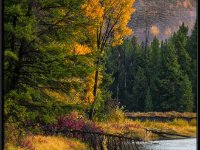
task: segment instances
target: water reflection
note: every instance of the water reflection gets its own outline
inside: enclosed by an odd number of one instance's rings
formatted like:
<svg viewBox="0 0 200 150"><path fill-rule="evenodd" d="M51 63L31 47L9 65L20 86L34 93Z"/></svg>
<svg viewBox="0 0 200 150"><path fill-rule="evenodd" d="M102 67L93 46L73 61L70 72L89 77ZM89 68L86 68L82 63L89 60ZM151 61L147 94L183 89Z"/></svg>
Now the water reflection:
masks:
<svg viewBox="0 0 200 150"><path fill-rule="evenodd" d="M162 140L158 141L148 142L141 143L143 148L141 148L139 149L146 150L197 150L197 146L196 142L197 144L196 138L193 138L189 139L185 139L169 140Z"/></svg>

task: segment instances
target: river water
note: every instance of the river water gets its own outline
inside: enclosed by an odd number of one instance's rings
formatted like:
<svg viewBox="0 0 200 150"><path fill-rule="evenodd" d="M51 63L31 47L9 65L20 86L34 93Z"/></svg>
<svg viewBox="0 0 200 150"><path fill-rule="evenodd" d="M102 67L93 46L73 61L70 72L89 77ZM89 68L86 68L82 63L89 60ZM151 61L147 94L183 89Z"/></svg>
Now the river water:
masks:
<svg viewBox="0 0 200 150"><path fill-rule="evenodd" d="M195 138L192 138L188 139L184 139L168 140L164 140L148 142L144 142L142 147L143 147L142 150L197 150L197 139Z"/></svg>

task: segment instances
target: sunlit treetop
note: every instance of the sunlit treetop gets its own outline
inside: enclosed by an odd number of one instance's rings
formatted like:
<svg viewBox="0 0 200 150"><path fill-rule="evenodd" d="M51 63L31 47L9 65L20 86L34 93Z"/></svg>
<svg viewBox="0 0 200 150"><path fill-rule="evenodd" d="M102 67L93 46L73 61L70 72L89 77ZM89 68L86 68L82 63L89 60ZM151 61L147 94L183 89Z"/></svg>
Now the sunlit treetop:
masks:
<svg viewBox="0 0 200 150"><path fill-rule="evenodd" d="M114 46L120 44L122 44L122 40L124 36L128 36L132 34L132 29L128 27L127 26L127 25L131 18L131 14L136 11L133 7L133 2L134 4L135 0L88 0L86 4L82 5L82 7L85 11L85 15L91 19L93 21L94 21L96 26L92 29L97 31L93 32L95 37L97 37L97 45L98 49L103 49L107 42L109 42Z"/></svg>

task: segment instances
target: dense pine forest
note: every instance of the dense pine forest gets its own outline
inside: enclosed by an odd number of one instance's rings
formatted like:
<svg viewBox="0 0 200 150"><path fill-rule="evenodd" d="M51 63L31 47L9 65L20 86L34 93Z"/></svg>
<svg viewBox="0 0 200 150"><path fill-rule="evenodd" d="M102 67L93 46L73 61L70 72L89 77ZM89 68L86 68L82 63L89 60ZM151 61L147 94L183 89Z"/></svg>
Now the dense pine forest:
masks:
<svg viewBox="0 0 200 150"><path fill-rule="evenodd" d="M197 26L195 25L191 35L188 35L188 28L183 24L179 28L179 30L173 34L170 38L164 41L160 41L155 37L152 42L145 47L144 42L138 44L136 36L131 38L133 39L125 40L122 45L112 48L108 51L106 65L106 72L112 75L113 83L108 87L113 94L113 98L120 102L128 111L147 111L173 111L175 110L180 112L189 111L187 112L196 111L197 97L197 32Z"/></svg>
<svg viewBox="0 0 200 150"><path fill-rule="evenodd" d="M183 23L175 33L168 39L161 41L155 36L152 42L145 41L140 44L128 24L131 19L131 15L136 11L133 4L136 0L65 0L61 1L53 0L36 0L38 1L26 0L17 1L11 0L4 0L4 36L3 40L4 44L3 55L4 55L3 66L4 75L3 79L4 105L4 117L5 143L20 143L23 136L28 133L39 134L43 134L43 127L54 125L59 122L60 117L70 115L61 122L70 129L80 129L86 126L92 126L87 130L100 130L94 125L90 121L105 121L114 118L115 121L122 120L124 111L133 112L166 112L170 111L187 112L197 112L197 24L195 24L191 35L187 26ZM84 121L83 120L76 125L66 124L73 119L75 111L83 118L89 121L83 127ZM75 124L78 122L71 122Z"/></svg>

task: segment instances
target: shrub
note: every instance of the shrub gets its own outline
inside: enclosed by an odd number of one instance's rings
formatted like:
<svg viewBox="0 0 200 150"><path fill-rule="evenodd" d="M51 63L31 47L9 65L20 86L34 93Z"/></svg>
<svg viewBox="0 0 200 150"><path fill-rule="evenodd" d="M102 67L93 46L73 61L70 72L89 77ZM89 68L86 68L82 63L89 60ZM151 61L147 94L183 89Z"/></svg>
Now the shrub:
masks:
<svg viewBox="0 0 200 150"><path fill-rule="evenodd" d="M125 114L123 110L123 108L121 108L117 107L116 109L112 109L108 115L107 120L107 121L116 122L121 122L125 121Z"/></svg>
<svg viewBox="0 0 200 150"><path fill-rule="evenodd" d="M4 143L11 143L15 145L17 145L21 142L21 138L22 139L26 136L26 132L24 128L22 126L20 121L17 122L16 120L11 117L10 117L5 121L4 126Z"/></svg>
<svg viewBox="0 0 200 150"><path fill-rule="evenodd" d="M56 126L58 127L56 128L63 129L68 129L77 130L81 130L84 124L84 120L78 116L79 115L75 112L70 113L69 115L60 117L58 118Z"/></svg>
<svg viewBox="0 0 200 150"><path fill-rule="evenodd" d="M30 140L26 139L27 140L23 140L20 144L20 147L30 150L35 150L35 149L32 144Z"/></svg>
<svg viewBox="0 0 200 150"><path fill-rule="evenodd" d="M188 125L188 121L181 119L174 119L172 123L171 122L172 125L183 126L187 126Z"/></svg>
<svg viewBox="0 0 200 150"><path fill-rule="evenodd" d="M57 122L56 124L46 126L46 131L63 130L67 129L68 130L79 130L83 131L98 132L102 132L101 128L95 125L93 122L84 120L78 113L74 112L71 113L65 116L58 117Z"/></svg>

